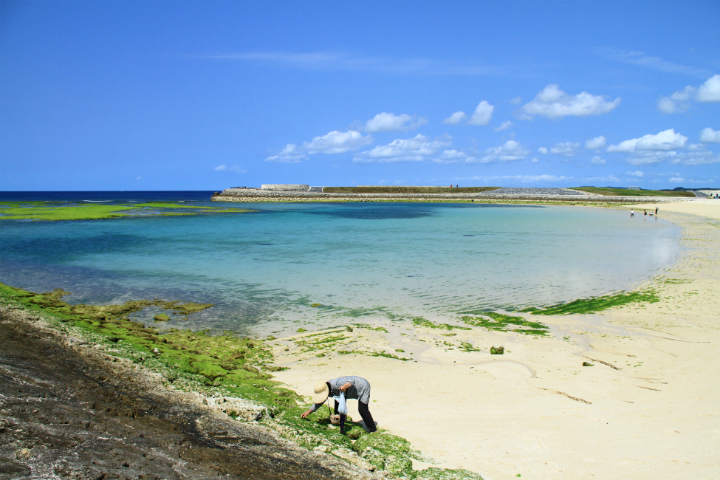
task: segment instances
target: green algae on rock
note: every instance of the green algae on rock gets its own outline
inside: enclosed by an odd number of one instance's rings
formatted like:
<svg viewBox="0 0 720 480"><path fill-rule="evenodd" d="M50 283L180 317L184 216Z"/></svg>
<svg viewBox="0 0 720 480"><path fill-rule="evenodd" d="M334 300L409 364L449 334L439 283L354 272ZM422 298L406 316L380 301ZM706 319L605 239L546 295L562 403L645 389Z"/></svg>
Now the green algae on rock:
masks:
<svg viewBox="0 0 720 480"><path fill-rule="evenodd" d="M271 349L261 340L239 337L233 334L212 335L207 331L195 331L173 329L163 332L130 319L128 315L148 307L159 307L180 313L189 313L211 307L211 304L182 303L177 301L147 300L130 301L120 305L70 305L61 299L69 293L60 288L46 293L36 293L0 284L0 302L18 304L32 312L42 313L44 318L54 320L61 329L74 328L91 341L106 344L108 354L123 356L160 374L178 388L224 396L234 396L254 402L260 409L248 418L246 412L236 411L229 407L223 411L239 421L259 421L278 432L282 436L310 449L329 446L340 451L356 451L362 459L400 478L447 479L480 479L478 475L462 470L430 469L419 472L412 471L412 459L420 458L405 439L381 432L370 435L363 435L358 424L347 424L349 435L345 436L323 419L315 422L300 419L300 415L307 407L305 400L294 392L280 386L267 372L282 368L272 366L273 357ZM362 352L366 354L386 356L381 352Z"/></svg>
<svg viewBox="0 0 720 480"><path fill-rule="evenodd" d="M416 317L412 320L414 325L428 328L437 329L454 330L452 329L467 330L471 330L471 328L447 324L445 323L437 324L433 322L422 317Z"/></svg>
<svg viewBox="0 0 720 480"><path fill-rule="evenodd" d="M158 314L154 316L154 320L157 322L165 322L170 320L170 317L166 314Z"/></svg>

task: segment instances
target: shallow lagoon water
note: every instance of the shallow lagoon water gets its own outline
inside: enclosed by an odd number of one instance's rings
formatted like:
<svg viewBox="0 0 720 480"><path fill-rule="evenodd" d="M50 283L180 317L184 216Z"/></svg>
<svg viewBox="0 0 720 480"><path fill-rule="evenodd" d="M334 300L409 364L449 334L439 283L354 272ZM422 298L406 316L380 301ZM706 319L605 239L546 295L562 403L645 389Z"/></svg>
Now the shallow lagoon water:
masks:
<svg viewBox="0 0 720 480"><path fill-rule="evenodd" d="M37 291L61 287L73 293L66 299L72 303L113 303L145 297L216 303L217 307L165 325L256 333L321 326L386 319L402 320L418 316L442 320L464 311L519 308L550 304L632 288L673 263L680 251L678 243L679 228L661 219L636 214L635 220L624 211L577 207L423 203L386 203L294 204L231 204L235 207L255 209L256 213L63 222L7 222L0 225L0 282Z"/></svg>

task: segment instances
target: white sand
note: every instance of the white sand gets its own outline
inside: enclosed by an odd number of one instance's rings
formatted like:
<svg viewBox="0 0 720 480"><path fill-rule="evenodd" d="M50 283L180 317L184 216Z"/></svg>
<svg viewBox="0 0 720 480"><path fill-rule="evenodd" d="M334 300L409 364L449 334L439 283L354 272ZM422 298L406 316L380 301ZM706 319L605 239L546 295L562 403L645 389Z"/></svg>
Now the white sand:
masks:
<svg viewBox="0 0 720 480"><path fill-rule="evenodd" d="M359 329L347 334L353 342L339 349L351 350L364 347L413 358L418 363L361 355L330 355L318 358L312 352L297 356L299 349L289 338L277 343L278 364L292 367L276 377L298 392L307 395L316 381L343 375L361 375L372 384L371 411L380 427L408 439L439 466L470 469L489 479L529 478L534 479L701 479L720 478L720 247L720 200L695 200L670 204L660 204L660 216L681 225L687 254L674 266L647 285L659 291L661 303L616 308L595 315L529 316L551 326L550 338L537 338L513 333L492 332L479 328L451 331L407 326L388 327L389 334ZM507 351L504 356L489 355L489 346L502 344ZM481 352L464 352L457 348L460 341L472 343ZM349 402L352 415L357 418L356 402ZM634 206L636 212L655 205ZM583 360L595 364L591 367L582 367ZM457 318L448 318L448 323L458 324Z"/></svg>

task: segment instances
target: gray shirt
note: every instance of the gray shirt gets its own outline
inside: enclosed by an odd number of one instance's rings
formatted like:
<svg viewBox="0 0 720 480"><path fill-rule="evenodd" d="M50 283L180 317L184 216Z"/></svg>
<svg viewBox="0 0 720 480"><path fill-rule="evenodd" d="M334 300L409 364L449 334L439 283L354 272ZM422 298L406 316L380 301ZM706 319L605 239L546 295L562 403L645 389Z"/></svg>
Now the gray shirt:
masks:
<svg viewBox="0 0 720 480"><path fill-rule="evenodd" d="M345 376L329 380L328 382L331 386L330 397L337 396L340 394L339 388L346 383L350 383L351 385L345 392L345 399L356 399L363 403L368 404L370 399L370 383L365 379L358 376ZM314 404L310 411L316 411L323 403L318 404Z"/></svg>

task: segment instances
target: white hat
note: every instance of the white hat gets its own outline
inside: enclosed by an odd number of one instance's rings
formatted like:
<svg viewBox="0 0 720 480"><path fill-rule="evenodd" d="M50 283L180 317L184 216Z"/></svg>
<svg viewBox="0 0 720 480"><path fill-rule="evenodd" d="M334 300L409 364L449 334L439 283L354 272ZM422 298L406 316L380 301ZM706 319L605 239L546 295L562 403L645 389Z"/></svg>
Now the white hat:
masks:
<svg viewBox="0 0 720 480"><path fill-rule="evenodd" d="M329 389L326 382L319 382L314 385L314 389L313 402L317 404L321 404L328 398L329 394Z"/></svg>

